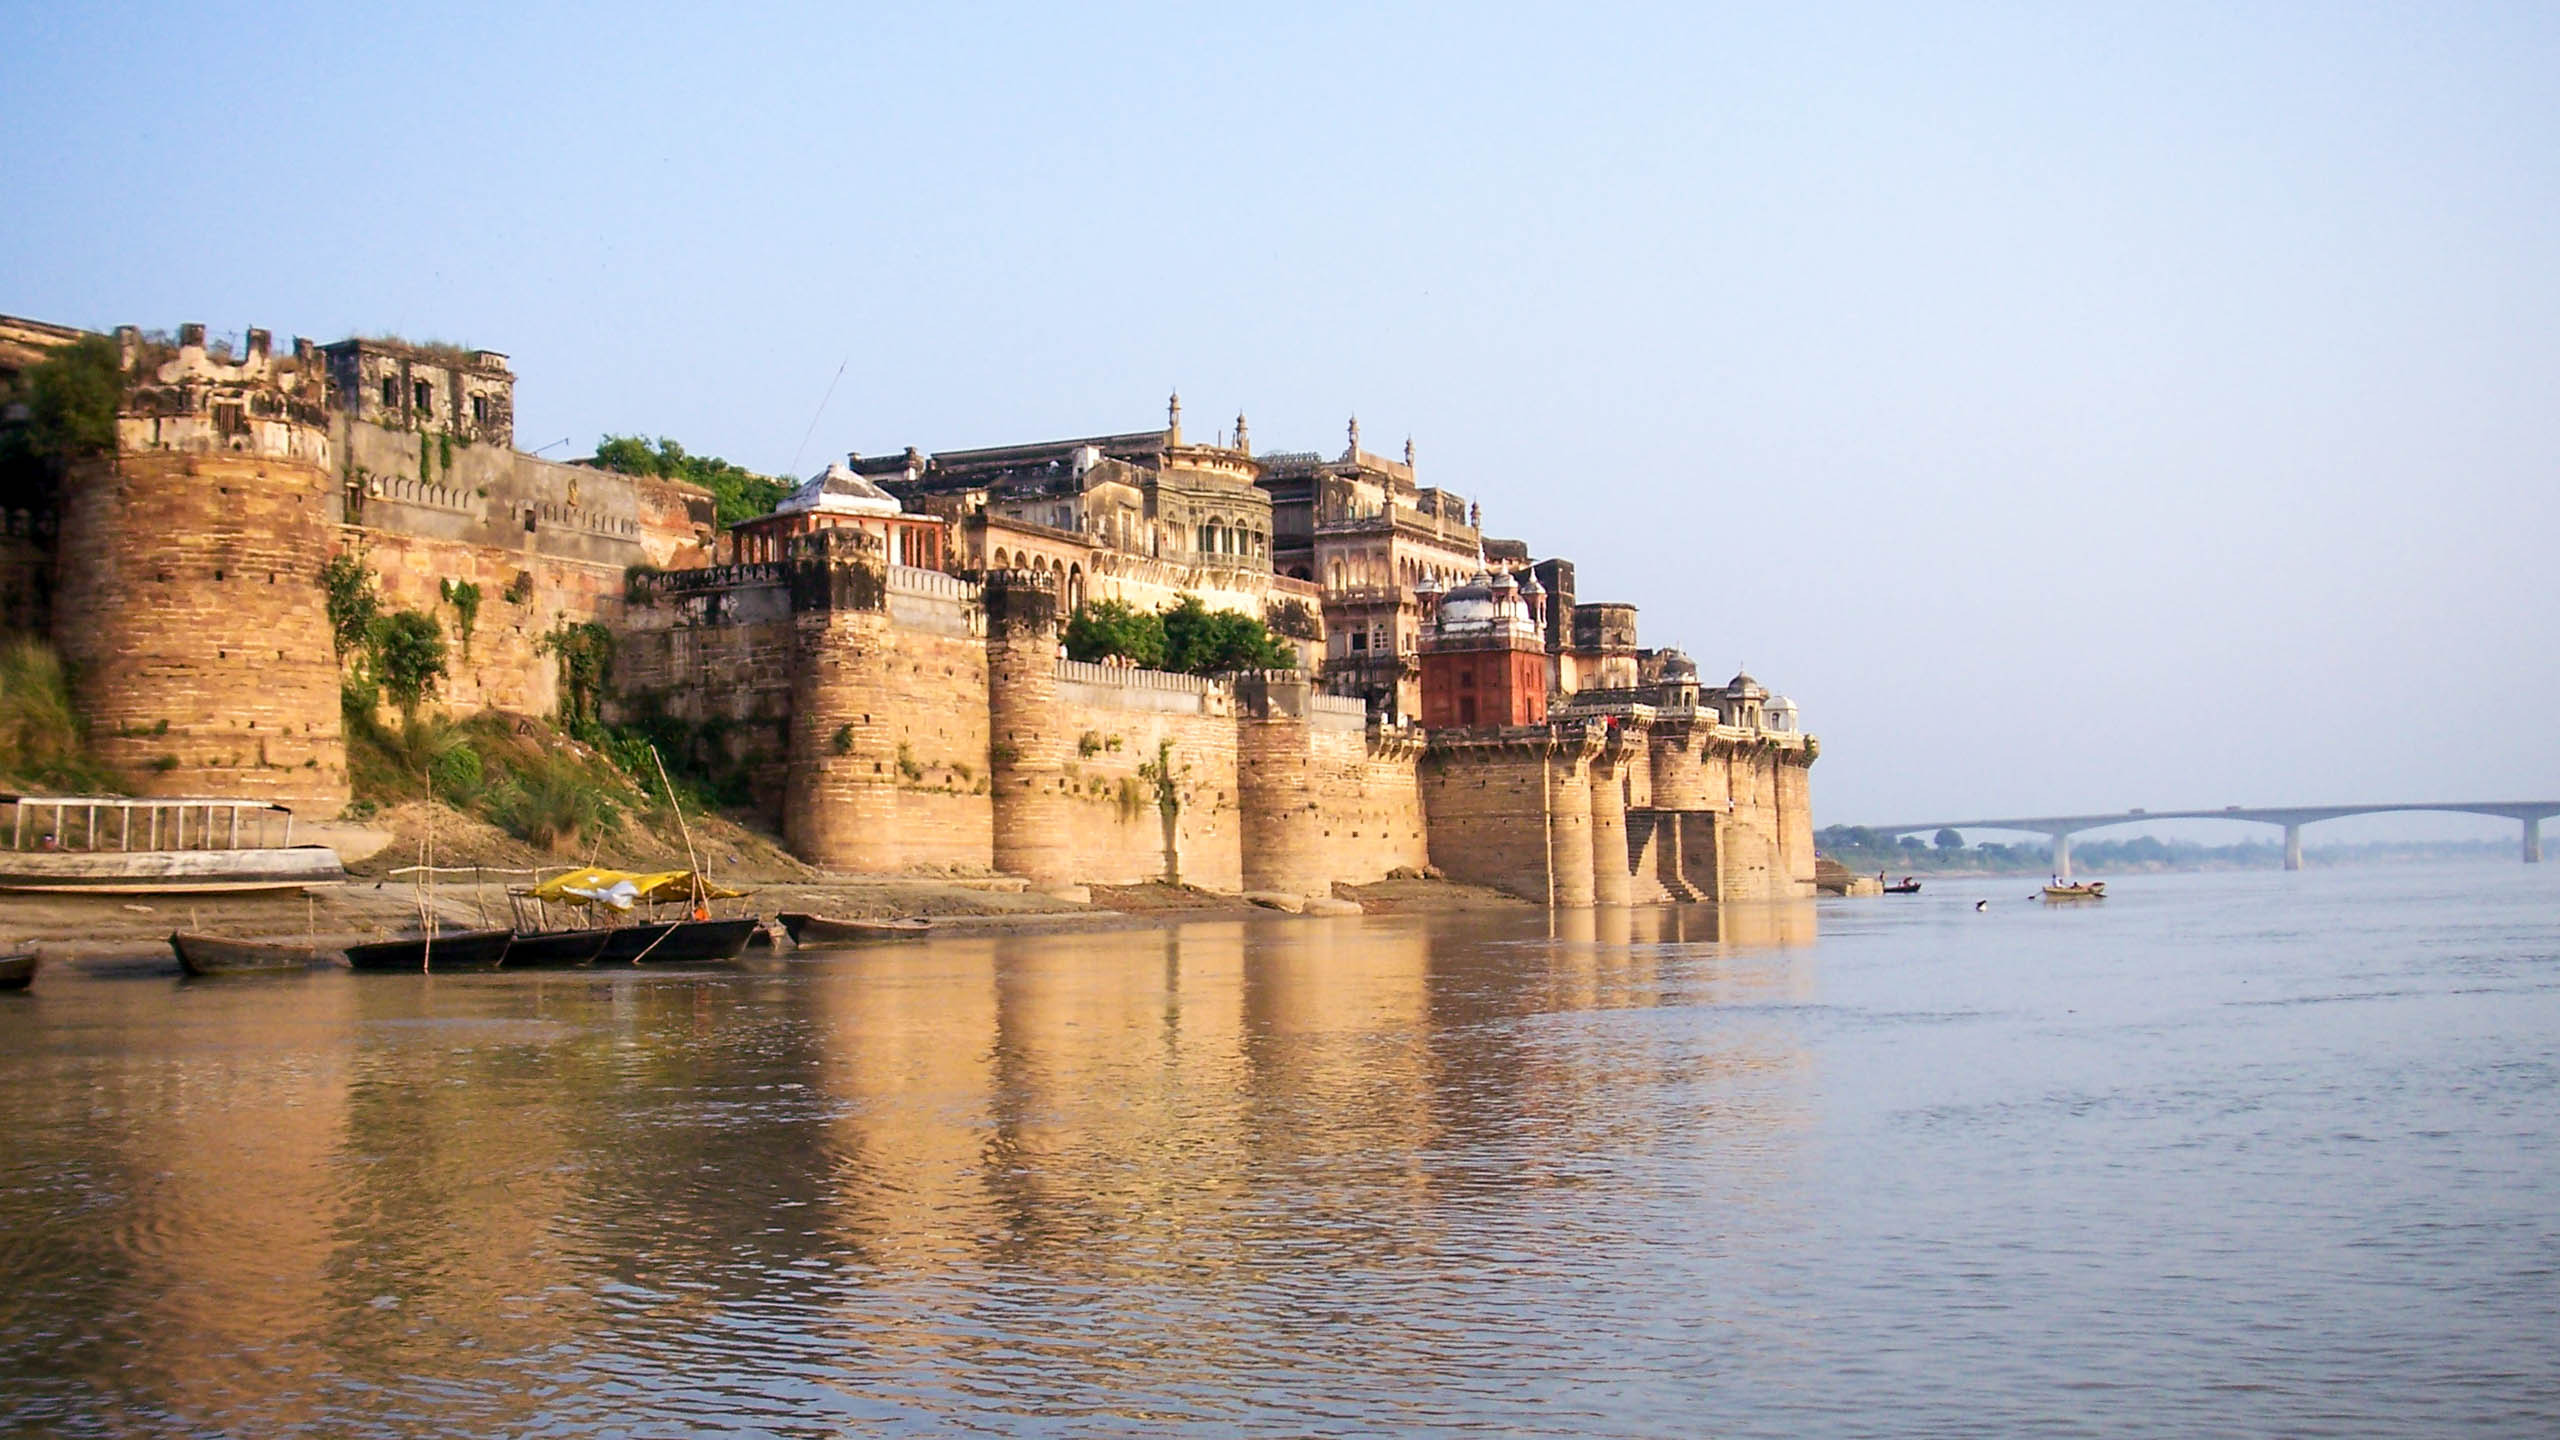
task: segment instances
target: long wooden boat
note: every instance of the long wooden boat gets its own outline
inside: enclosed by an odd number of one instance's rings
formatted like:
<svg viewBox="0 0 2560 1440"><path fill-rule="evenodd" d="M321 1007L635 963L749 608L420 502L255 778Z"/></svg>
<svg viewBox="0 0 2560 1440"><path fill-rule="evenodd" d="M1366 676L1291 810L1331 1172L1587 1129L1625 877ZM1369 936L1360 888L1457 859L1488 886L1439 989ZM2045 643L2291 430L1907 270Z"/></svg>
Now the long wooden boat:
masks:
<svg viewBox="0 0 2560 1440"><path fill-rule="evenodd" d="M2068 884L2049 884L2043 888L2043 897L2048 900L2077 900L2105 898L2106 882L2076 882Z"/></svg>
<svg viewBox="0 0 2560 1440"><path fill-rule="evenodd" d="M337 851L325 846L168 851L150 850L0 850L0 891L135 894L211 893L283 889L342 883L347 879Z"/></svg>
<svg viewBox="0 0 2560 1440"><path fill-rule="evenodd" d="M596 963L711 963L731 961L741 956L760 920L753 915L733 918L635 924L613 930Z"/></svg>
<svg viewBox="0 0 2560 1440"><path fill-rule="evenodd" d="M29 987L40 964L40 956L35 952L0 955L0 992L25 990Z"/></svg>
<svg viewBox="0 0 2560 1440"><path fill-rule="evenodd" d="M565 930L517 930L502 963L506 969L581 966L595 962L615 932L604 928Z"/></svg>
<svg viewBox="0 0 2560 1440"><path fill-rule="evenodd" d="M1907 878L1901 882L1884 886L1882 890L1883 894L1918 894L1921 889L1921 882L1912 878Z"/></svg>
<svg viewBox="0 0 2560 1440"><path fill-rule="evenodd" d="M796 945L816 946L884 940L921 938L932 929L930 921L918 918L876 919L854 919L829 917L797 912L782 912L778 918Z"/></svg>
<svg viewBox="0 0 2560 1440"><path fill-rule="evenodd" d="M417 936L349 946L345 949L351 967L359 970L402 972L486 970L495 969L503 962L515 936L511 929L448 932L431 937Z"/></svg>
<svg viewBox="0 0 2560 1440"><path fill-rule="evenodd" d="M202 977L264 973L296 973L308 970L319 958L310 942L256 941L174 931L168 941L186 975Z"/></svg>

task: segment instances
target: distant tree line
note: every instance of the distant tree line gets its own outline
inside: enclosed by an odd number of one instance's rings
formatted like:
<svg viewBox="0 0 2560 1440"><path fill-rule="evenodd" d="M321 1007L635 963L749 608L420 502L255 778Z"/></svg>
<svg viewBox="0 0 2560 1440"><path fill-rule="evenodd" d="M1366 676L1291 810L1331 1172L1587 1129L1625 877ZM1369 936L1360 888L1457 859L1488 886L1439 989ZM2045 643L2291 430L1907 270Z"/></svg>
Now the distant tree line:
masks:
<svg viewBox="0 0 2560 1440"><path fill-rule="evenodd" d="M1945 828L1930 836L1891 834L1866 827L1832 826L1816 831L1816 850L1854 872L1904 874L1947 872L2046 874L2052 869L2052 844L2044 838L1967 845L1959 832ZM2075 872L2280 868L2284 858L2281 844L2273 840L2249 840L2220 845L2145 836L2113 840L2075 836L2071 852ZM2314 863L2483 857L2513 858L2513 840L2490 841L2388 842L2306 847L2305 856Z"/></svg>
<svg viewBox="0 0 2560 1440"><path fill-rule="evenodd" d="M1816 848L1852 871L1906 873L1945 871L2042 874L2051 871L2052 845L2048 839L1968 844L1957 830L1942 829L1929 836L1892 834L1858 826L1832 826L1816 832ZM2074 837L2072 852L2075 871L2280 867L2283 848L2274 842L2247 841L2219 846L2145 836L2111 841Z"/></svg>

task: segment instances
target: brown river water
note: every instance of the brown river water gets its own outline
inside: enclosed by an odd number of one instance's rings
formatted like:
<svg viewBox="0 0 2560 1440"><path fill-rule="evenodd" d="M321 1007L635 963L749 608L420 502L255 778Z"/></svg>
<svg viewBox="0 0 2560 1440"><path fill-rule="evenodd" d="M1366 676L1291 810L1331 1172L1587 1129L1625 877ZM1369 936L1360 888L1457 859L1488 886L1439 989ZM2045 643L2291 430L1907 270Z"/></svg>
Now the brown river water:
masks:
<svg viewBox="0 0 2560 1440"><path fill-rule="evenodd" d="M76 1436L1115 1434L1895 1435L2555 1434L2560 1415L2560 866L2444 866L2120 879L2103 905L2044 908L2023 880L1931 881L1922 896L1783 906L1219 921L1124 933L978 938L790 955L741 971L186 981L48 969L28 996L0 997L0 1432Z"/></svg>

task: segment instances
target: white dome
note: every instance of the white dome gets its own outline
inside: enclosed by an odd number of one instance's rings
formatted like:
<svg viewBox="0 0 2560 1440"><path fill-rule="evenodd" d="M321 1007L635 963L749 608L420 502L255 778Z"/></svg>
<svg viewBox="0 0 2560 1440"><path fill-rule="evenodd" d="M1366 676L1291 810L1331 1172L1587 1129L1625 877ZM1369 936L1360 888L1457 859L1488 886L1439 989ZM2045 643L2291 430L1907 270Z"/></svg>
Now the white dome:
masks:
<svg viewBox="0 0 2560 1440"><path fill-rule="evenodd" d="M808 512L895 515L902 509L899 501L865 478L854 473L840 463L834 463L796 488L775 507L776 514Z"/></svg>

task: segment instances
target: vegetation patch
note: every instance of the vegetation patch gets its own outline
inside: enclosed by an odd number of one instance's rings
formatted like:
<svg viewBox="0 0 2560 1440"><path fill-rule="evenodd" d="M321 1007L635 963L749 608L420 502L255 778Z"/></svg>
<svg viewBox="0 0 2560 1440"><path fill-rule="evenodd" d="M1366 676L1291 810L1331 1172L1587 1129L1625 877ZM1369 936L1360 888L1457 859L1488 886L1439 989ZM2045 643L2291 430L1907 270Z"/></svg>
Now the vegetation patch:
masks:
<svg viewBox="0 0 2560 1440"><path fill-rule="evenodd" d="M769 513L796 486L786 479L758 474L717 457L693 455L675 440L660 436L654 444L640 436L606 436L601 440L591 461L597 467L626 474L662 478L695 485L713 494L717 522L722 530L743 520Z"/></svg>
<svg viewBox="0 0 2560 1440"><path fill-rule="evenodd" d="M1210 610L1196 595L1185 594L1163 612L1145 612L1119 600L1091 601L1077 608L1061 636L1070 659L1090 663L1116 659L1139 667L1205 676L1252 670L1297 670L1298 652L1262 619L1230 611Z"/></svg>

